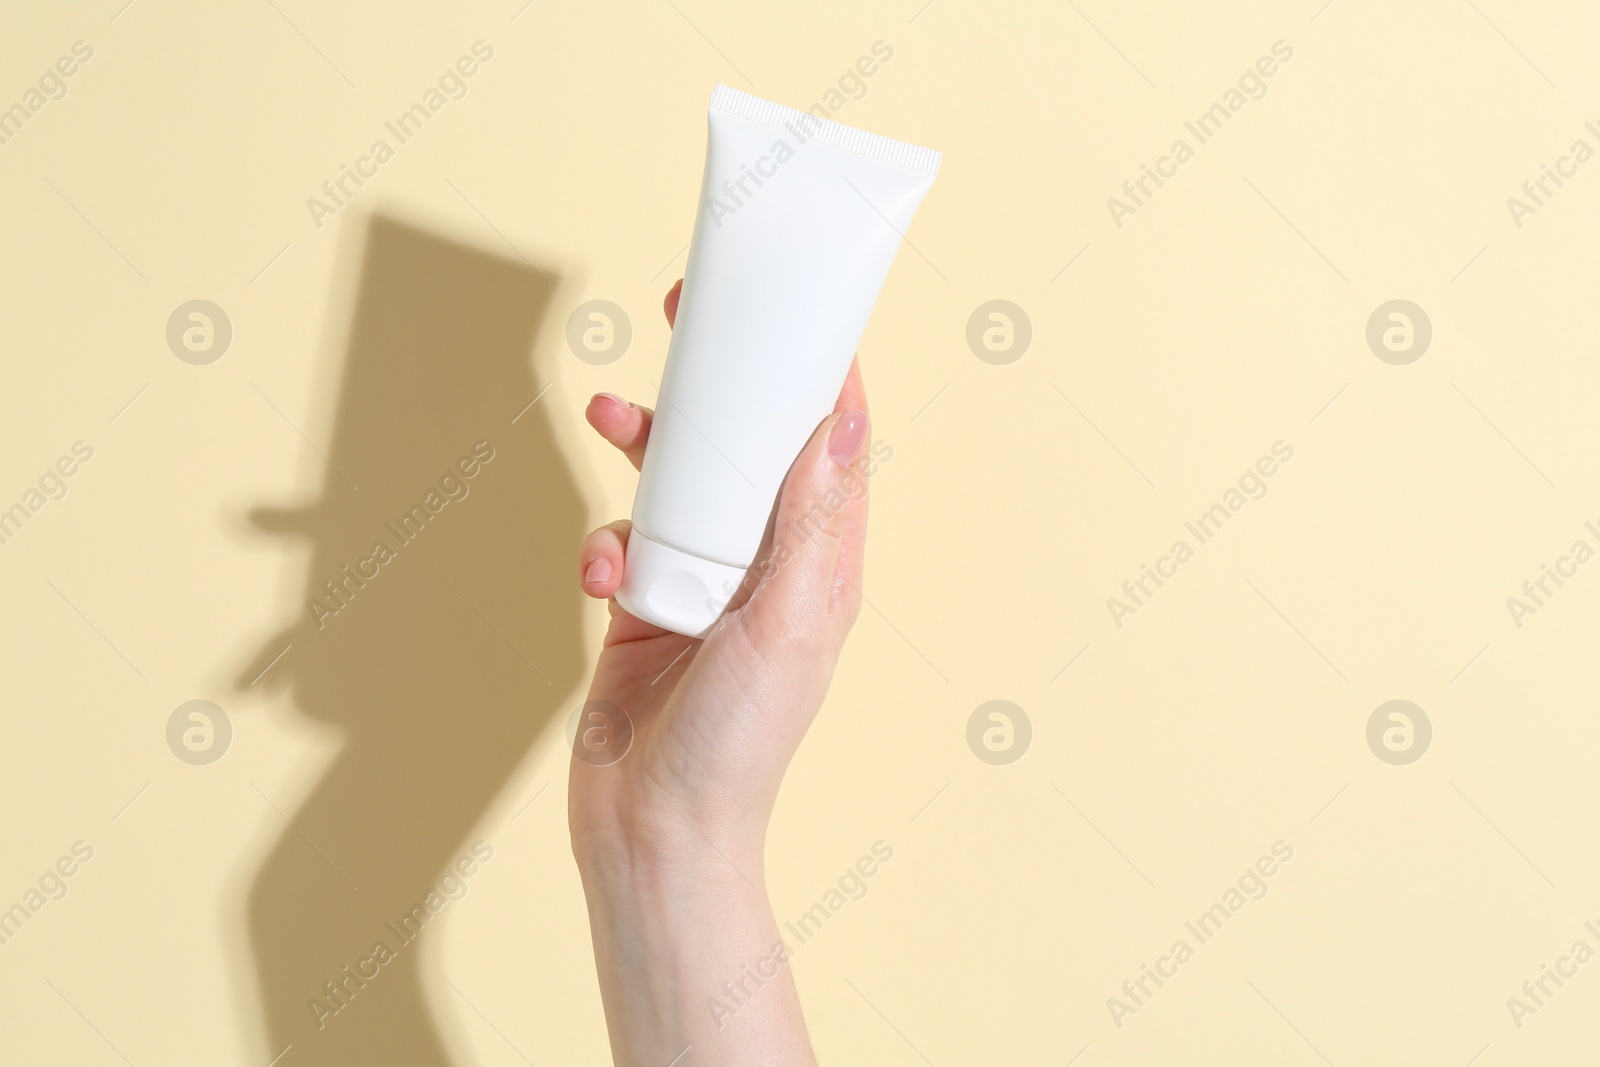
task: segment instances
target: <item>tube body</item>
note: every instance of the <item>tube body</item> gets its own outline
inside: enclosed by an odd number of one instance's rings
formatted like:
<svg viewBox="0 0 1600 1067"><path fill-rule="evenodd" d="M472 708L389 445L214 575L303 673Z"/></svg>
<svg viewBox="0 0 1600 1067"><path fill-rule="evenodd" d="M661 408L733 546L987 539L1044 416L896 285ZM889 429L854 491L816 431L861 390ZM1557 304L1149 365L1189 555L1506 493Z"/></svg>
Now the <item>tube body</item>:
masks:
<svg viewBox="0 0 1600 1067"><path fill-rule="evenodd" d="M818 423L831 411L905 229L938 172L939 153L855 130L719 85L712 98L703 186L678 310L636 498L620 602L630 613L677 632L700 637L715 621L753 562L784 475Z"/></svg>

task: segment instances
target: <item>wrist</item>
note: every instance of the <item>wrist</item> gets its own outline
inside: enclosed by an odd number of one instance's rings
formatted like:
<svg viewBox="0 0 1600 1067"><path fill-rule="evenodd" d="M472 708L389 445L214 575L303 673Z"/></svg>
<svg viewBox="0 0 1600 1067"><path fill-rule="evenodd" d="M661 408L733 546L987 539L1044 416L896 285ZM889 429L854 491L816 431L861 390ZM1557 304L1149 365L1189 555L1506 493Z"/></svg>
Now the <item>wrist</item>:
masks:
<svg viewBox="0 0 1600 1067"><path fill-rule="evenodd" d="M699 893L724 885L741 885L757 891L765 899L764 863L765 827L705 827L675 811L654 809L600 815L571 810L569 827L574 857L586 886L602 880L633 885L638 892Z"/></svg>
<svg viewBox="0 0 1600 1067"><path fill-rule="evenodd" d="M638 781L607 783L612 788L600 788L575 766L569 793L569 829L574 856L584 877L631 871L652 872L652 879L689 883L725 874L762 888L767 814L744 811L706 812L706 805L671 797L653 783L642 787Z"/></svg>

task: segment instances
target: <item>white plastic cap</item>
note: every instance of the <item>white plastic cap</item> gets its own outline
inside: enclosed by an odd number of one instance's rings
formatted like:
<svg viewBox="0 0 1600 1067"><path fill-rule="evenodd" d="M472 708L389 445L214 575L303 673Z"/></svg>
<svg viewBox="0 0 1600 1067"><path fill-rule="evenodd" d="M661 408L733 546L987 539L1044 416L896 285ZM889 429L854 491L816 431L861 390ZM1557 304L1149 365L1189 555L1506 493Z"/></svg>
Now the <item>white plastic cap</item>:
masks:
<svg viewBox="0 0 1600 1067"><path fill-rule="evenodd" d="M693 638L703 637L722 614L729 599L745 577L748 568L728 566L671 548L642 534L635 527L626 546L623 584L616 593L617 602L633 615L661 627Z"/></svg>

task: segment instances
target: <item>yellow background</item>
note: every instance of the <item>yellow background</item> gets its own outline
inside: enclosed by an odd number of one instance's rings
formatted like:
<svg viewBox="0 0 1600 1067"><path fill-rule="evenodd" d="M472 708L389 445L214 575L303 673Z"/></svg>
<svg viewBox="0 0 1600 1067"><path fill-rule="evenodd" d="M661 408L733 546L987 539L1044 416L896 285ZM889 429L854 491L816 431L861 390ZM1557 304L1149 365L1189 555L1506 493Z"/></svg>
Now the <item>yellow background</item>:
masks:
<svg viewBox="0 0 1600 1067"><path fill-rule="evenodd" d="M0 105L10 105L79 39L95 54L0 152L5 224L0 507L17 502L78 439L95 454L1 552L5 766L0 788L0 907L17 900L79 839L95 854L0 952L0 1055L6 1062L296 1064L332 1062L605 1063L608 1057L581 893L565 834L566 718L579 703L606 611L576 596L574 553L584 530L628 512L635 475L582 424L583 403L600 389L651 402L667 338L659 301L680 269L696 203L709 91L719 81L806 109L880 39L894 51L838 120L943 151L943 171L911 229L860 349L878 437L895 450L874 481L869 602L782 794L768 852L779 919L800 915L879 839L895 856L794 960L817 1052L829 1064L1504 1064L1573 1063L1600 1045L1600 962L1590 962L1519 1028L1505 1003L1600 921L1595 643L1600 565L1588 564L1519 629L1505 602L1600 520L1595 342L1600 163L1587 164L1518 228L1505 202L1600 120L1596 12L1580 3L1008 4L469 3L454 5L100 0L9 12L0 42ZM458 501L319 634L304 601L481 438L497 452ZM317 1033L303 1004L480 839L495 855L397 963ZM304 204L480 39L494 58L320 230ZM1254 500L1119 629L1105 604L1280 439L1295 452ZM1295 858L1120 1029L1106 1005L1280 839ZM1120 229L1105 204L1279 40L1294 57ZM635 333L622 360L594 367L566 348L566 317L590 298L623 306ZM1432 320L1432 346L1405 367L1379 361L1365 341L1368 316L1390 299L1414 300ZM223 706L234 734L222 761L191 767L167 748L167 718L192 698ZM166 347L167 317L193 298L221 305L235 334L222 360L190 366ZM1368 716L1391 698L1417 702L1434 727L1422 760L1392 767L1367 747ZM1034 731L1022 760L992 767L967 748L968 716L994 698L1022 706ZM991 298L1023 307L1034 336L1021 360L994 367L968 349L967 318Z"/></svg>

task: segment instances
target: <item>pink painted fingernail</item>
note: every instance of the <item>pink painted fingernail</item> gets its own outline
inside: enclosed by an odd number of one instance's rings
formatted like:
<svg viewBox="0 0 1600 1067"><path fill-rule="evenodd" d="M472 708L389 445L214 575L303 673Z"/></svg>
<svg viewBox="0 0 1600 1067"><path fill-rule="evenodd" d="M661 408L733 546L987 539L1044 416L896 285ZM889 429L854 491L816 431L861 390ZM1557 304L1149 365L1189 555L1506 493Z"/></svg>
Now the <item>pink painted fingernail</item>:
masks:
<svg viewBox="0 0 1600 1067"><path fill-rule="evenodd" d="M585 584L597 584L605 582L610 576L612 568L610 562L602 556L592 561L585 573Z"/></svg>
<svg viewBox="0 0 1600 1067"><path fill-rule="evenodd" d="M834 462L840 466L847 467L855 460L865 439L869 426L869 420L866 412L855 410L846 413L837 421L831 433L829 443L829 453Z"/></svg>

